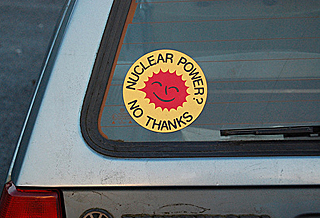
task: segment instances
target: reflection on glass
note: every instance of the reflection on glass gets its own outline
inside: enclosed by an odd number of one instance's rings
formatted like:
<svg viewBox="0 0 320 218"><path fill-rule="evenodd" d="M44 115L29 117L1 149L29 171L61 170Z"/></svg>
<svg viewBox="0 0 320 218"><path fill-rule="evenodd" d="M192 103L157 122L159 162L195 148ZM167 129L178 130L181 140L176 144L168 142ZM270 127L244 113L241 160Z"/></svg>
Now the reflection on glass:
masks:
<svg viewBox="0 0 320 218"><path fill-rule="evenodd" d="M109 139L129 141L156 141L243 140L243 137L224 137L219 134L220 129L253 128L283 126L300 126L319 125L320 117L318 110L320 106L320 1L314 0L256 0L202 1L138 0L136 4L135 14L125 33L123 44L117 61L113 78L101 118L101 129ZM124 110L122 95L122 84L125 76L132 63L144 54L157 49L171 49L183 52L192 57L201 67L205 74L208 84L208 98L205 108L202 113L192 125L178 132L167 134L155 133L144 129L135 123ZM259 136L259 139L284 139L277 135L275 136Z"/></svg>

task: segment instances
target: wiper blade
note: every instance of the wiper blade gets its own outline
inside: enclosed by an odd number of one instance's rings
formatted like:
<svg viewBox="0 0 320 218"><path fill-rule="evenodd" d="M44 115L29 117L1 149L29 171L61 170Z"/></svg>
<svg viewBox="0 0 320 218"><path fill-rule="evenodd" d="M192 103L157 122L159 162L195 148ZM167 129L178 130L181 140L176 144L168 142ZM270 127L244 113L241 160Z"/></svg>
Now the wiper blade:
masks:
<svg viewBox="0 0 320 218"><path fill-rule="evenodd" d="M243 135L282 135L285 137L290 137L315 136L319 136L320 130L320 126L292 126L290 127L281 127L261 128L255 128L235 129L228 129L220 130L220 135L222 136Z"/></svg>

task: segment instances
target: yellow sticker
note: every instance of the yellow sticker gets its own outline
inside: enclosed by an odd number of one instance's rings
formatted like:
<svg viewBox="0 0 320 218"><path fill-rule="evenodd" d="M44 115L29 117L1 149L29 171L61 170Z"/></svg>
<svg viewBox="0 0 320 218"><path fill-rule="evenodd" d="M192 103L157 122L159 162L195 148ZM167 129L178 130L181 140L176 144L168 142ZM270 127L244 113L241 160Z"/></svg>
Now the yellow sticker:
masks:
<svg viewBox="0 0 320 218"><path fill-rule="evenodd" d="M123 95L124 103L130 115L138 124L147 129L152 131L164 133L174 132L182 129L193 123L200 114L204 108L207 96L207 84L205 76L199 65L189 56L181 52L173 50L157 50L146 54L139 58L130 68L125 78L123 86Z"/></svg>

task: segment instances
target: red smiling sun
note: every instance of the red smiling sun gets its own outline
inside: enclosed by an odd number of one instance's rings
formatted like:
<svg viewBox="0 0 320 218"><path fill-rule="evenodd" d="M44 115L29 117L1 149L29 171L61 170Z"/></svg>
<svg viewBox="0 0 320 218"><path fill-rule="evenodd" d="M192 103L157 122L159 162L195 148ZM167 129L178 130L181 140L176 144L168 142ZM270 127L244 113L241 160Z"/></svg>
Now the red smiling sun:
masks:
<svg viewBox="0 0 320 218"><path fill-rule="evenodd" d="M154 73L151 77L150 76L148 81L145 81L145 87L139 90L146 94L146 98L150 100L149 104L153 103L155 104L155 108L160 107L163 111L166 107L169 111L172 109L176 109L180 106L182 107L183 103L186 102L186 98L189 94L187 92L188 87L185 85L185 81L182 79L182 75L178 76L175 70L172 74L168 71L164 72L161 70L158 74Z"/></svg>

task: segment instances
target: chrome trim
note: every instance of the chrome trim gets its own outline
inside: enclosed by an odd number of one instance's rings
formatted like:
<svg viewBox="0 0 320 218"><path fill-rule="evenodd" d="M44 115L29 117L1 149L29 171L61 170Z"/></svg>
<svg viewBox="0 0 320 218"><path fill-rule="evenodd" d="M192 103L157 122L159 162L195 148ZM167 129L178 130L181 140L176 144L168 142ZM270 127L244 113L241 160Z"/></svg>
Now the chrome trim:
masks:
<svg viewBox="0 0 320 218"><path fill-rule="evenodd" d="M56 55L59 48L60 42L64 34L64 31L68 23L70 17L72 13L73 7L77 0L67 0L61 12L60 19L56 25L55 32L52 38L51 43L48 49L46 57L44 60L41 72L37 82L31 102L24 122L22 128L13 156L8 172L7 179L6 177L6 182L10 182L13 178L14 168L17 167L17 160L18 155L21 150L22 139L26 130L30 119L30 115L33 109L39 90L41 83L42 85L44 75L47 71L49 64L50 60L54 60Z"/></svg>

